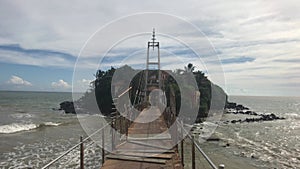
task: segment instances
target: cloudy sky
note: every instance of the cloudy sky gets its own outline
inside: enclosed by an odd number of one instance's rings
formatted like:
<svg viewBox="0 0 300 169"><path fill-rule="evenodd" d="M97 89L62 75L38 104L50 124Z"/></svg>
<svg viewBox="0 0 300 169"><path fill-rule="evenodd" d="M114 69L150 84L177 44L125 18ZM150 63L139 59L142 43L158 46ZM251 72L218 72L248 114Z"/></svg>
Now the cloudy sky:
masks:
<svg viewBox="0 0 300 169"><path fill-rule="evenodd" d="M189 0L161 1L157 0L147 1L92 1L84 2L76 0L55 0L49 1L29 0L25 1L3 0L0 3L0 90L70 91L73 85L80 89L87 88L89 83L93 78L93 74L98 67L105 69L111 65L116 66L129 63L133 65L140 65L139 61L144 62L145 47L153 26L157 29L157 38L163 46L162 61L166 69L184 68L182 67L191 61L198 69L208 73L209 78L216 83L220 84L230 95L257 95L300 96L300 3L295 0L255 0L251 1L223 0ZM176 22L167 22L161 17L148 17L142 18L147 23L141 22L141 18L135 20L124 20L124 16L130 16L145 12L151 12L167 14L173 17L177 17L196 26L202 34L200 35L192 31L183 24ZM200 53L198 60L192 57L193 53L180 45L173 39L164 35L168 34L167 29L174 39L185 39L194 45L192 48ZM86 43L95 33L99 34L98 40L103 37L100 41ZM76 76L73 81L74 66L81 50L80 64L77 63ZM99 58L102 52L110 50L99 67ZM208 45L213 49L213 53L207 52ZM110 31L100 33L101 28L105 28ZM113 25L116 21L120 22L109 29L109 25ZM121 32L127 32L123 38ZM124 57L130 55L136 59ZM222 76L221 81L215 76ZM107 44L118 44L115 47ZM126 34L127 40L123 40ZM85 44L88 50L84 50ZM141 33L139 36L132 36Z"/></svg>

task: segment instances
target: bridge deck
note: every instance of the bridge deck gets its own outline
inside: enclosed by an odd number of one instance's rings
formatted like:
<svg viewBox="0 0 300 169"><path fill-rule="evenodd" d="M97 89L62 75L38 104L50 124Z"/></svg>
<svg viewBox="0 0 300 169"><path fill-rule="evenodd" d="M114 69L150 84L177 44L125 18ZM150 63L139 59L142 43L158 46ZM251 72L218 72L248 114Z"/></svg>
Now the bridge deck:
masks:
<svg viewBox="0 0 300 169"><path fill-rule="evenodd" d="M106 160L101 169L150 169L181 169L183 168L178 154L178 150L172 145L174 145L167 127L166 123L159 109L155 107L152 107L148 109L144 109L131 125L128 131L128 137L126 142L119 145L116 148L110 155L106 156Z"/></svg>

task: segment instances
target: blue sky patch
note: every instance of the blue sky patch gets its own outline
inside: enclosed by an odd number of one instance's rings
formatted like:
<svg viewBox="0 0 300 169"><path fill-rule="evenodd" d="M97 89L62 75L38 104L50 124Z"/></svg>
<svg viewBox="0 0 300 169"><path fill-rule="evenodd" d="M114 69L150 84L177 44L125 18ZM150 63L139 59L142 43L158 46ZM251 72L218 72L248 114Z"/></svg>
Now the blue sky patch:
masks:
<svg viewBox="0 0 300 169"><path fill-rule="evenodd" d="M221 63L224 64L230 64L239 63L252 62L256 59L255 58L249 57L242 56L244 57L240 57L225 59L221 59Z"/></svg>

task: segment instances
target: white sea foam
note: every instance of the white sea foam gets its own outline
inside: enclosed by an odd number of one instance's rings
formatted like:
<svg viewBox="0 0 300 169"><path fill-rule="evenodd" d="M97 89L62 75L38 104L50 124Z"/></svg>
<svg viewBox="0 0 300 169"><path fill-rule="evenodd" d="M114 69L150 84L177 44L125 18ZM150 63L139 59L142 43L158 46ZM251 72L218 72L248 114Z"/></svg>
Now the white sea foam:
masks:
<svg viewBox="0 0 300 169"><path fill-rule="evenodd" d="M26 113L14 113L16 114L11 114L10 116L16 119L32 118L34 116L32 114Z"/></svg>
<svg viewBox="0 0 300 169"><path fill-rule="evenodd" d="M31 130L34 129L45 126L58 126L62 123L46 122L45 123L37 124L29 123L23 124L25 123L14 123L6 125L4 125L0 126L0 133L5 134L14 133L18 132Z"/></svg>
<svg viewBox="0 0 300 169"><path fill-rule="evenodd" d="M94 116L94 117L98 117L105 118L106 116L98 114L77 114L77 118L84 118Z"/></svg>
<svg viewBox="0 0 300 169"><path fill-rule="evenodd" d="M37 128L39 126L35 124L29 124L15 123L11 123L13 124L4 125L0 126L0 133L6 134L11 133L19 132L21 131L25 131Z"/></svg>
<svg viewBox="0 0 300 169"><path fill-rule="evenodd" d="M57 126L61 125L61 123L47 122L43 123L44 125L49 126Z"/></svg>
<svg viewBox="0 0 300 169"><path fill-rule="evenodd" d="M289 116L288 117L297 119L300 118L300 114L296 113L289 113L285 115Z"/></svg>

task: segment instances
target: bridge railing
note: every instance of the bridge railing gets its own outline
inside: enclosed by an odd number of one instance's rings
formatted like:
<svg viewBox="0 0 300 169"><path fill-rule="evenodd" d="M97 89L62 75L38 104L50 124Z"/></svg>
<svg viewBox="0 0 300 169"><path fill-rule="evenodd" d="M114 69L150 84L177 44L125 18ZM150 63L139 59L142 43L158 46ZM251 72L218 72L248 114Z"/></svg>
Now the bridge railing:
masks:
<svg viewBox="0 0 300 169"><path fill-rule="evenodd" d="M92 145L96 143L92 138L95 138L98 142L97 141L98 146L100 144L101 149L101 153L102 165L104 162L106 153L104 148L109 148L107 149L113 150L118 143L120 143L121 137L120 133L126 134L127 137L127 135L129 124L127 119L123 117L118 113L116 109L111 113L115 115L110 119L111 121L104 126L100 128L87 137L86 138L80 137L80 141L76 144L51 161L43 167L42 168L42 169L46 169L54 165L71 153L78 153L78 147L79 149L79 161L80 169L84 169L85 164L84 163L85 155L85 151ZM114 101L116 101L122 97L133 88L131 87L127 89L119 95L118 96ZM120 132L115 132L115 130L117 130ZM125 128L123 127L126 126Z"/></svg>
<svg viewBox="0 0 300 169"><path fill-rule="evenodd" d="M105 159L105 155L108 154L108 151L112 151L115 147L117 145L127 140L125 139L127 131L125 128L125 132L120 129L128 125L125 118L120 115L117 115L111 119L111 121L104 126L100 128L87 137L86 138L80 137L80 141L51 161L41 168L46 169L51 167L55 168L59 168L62 166L68 166L72 168L77 167L80 165L80 169L84 169L84 166L88 166L91 164L85 164L85 159L88 159L91 155L84 152L92 152L97 153L96 156L98 164L94 164L97 166L102 166L98 159L101 159L103 165ZM66 160L65 158L70 158L70 160ZM97 156L100 152L101 156ZM91 150L92 147L95 150ZM75 160L77 162L71 162ZM88 160L91 161L92 159Z"/></svg>
<svg viewBox="0 0 300 169"><path fill-rule="evenodd" d="M192 155L191 161L192 165L191 167L192 169L196 169L196 151L201 154L201 155L206 161L211 168L216 169L224 169L225 167L225 165L221 164L217 167L217 166L210 158L201 148L200 146L195 139L193 135L184 128L184 126L183 122L178 122L180 121L176 120L177 129L179 129L179 133L177 137L181 137L180 148L180 153L182 165L184 166L184 143L187 139L190 140L191 144L191 157Z"/></svg>
<svg viewBox="0 0 300 169"><path fill-rule="evenodd" d="M100 134L102 135L102 143L104 144L105 136L104 132L108 129L111 124L112 123L109 123L97 130L86 138L80 137L80 141L76 144L70 148L54 159L41 168L44 169L45 169L49 168L60 162L59 166L66 165L68 164L63 164L59 161L68 155L72 153L75 153L76 155L76 157L70 157L73 158L78 158L77 155L78 155L77 153L80 152L79 159L80 159L79 161L80 169L83 169L84 167L84 155L85 150L93 144L95 144L96 143L92 140L92 136L93 137ZM102 159L102 163L104 162L105 156L105 150L102 148L106 145L102 145L101 151ZM55 169L58 166L56 165ZM79 148L79 152L78 150ZM68 160L67 162L69 162ZM75 163L74 165L76 165ZM85 147L86 146L86 149Z"/></svg>

